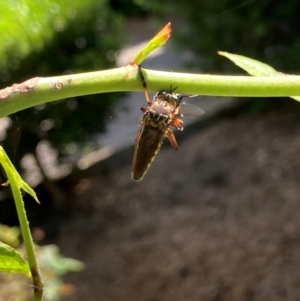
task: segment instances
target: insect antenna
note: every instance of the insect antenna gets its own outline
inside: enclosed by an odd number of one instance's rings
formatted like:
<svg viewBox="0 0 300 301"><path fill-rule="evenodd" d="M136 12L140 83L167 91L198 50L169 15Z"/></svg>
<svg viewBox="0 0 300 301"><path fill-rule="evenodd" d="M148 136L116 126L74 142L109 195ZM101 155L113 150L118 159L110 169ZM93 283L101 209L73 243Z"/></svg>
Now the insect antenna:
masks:
<svg viewBox="0 0 300 301"><path fill-rule="evenodd" d="M180 102L181 102L183 98L192 98L200 96L198 95L200 94L194 95L190 95L182 94L184 95L180 95L179 100L180 98Z"/></svg>
<svg viewBox="0 0 300 301"><path fill-rule="evenodd" d="M170 94L173 94L174 92L178 87L174 87L174 89L171 84L170 86Z"/></svg>
<svg viewBox="0 0 300 301"><path fill-rule="evenodd" d="M140 78L141 79L144 90L145 97L148 103L151 103L148 92L147 85L145 78L145 77L142 70L142 67L139 63L138 67L138 71Z"/></svg>

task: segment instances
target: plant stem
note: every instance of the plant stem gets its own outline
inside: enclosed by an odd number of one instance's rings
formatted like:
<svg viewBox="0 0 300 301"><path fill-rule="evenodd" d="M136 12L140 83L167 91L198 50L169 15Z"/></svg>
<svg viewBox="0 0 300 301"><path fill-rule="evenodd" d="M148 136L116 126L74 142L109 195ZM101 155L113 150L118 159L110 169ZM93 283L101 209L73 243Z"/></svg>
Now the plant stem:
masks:
<svg viewBox="0 0 300 301"><path fill-rule="evenodd" d="M7 176L9 183L11 187L14 199L16 206L18 217L24 242L26 249L28 261L32 276L34 291L34 301L41 301L43 298L43 292L44 284L40 272L35 253L34 248L32 237L30 231L25 209L24 204L21 193L16 177L12 168L11 169L12 164L2 147L0 147L0 161L3 166Z"/></svg>
<svg viewBox="0 0 300 301"><path fill-rule="evenodd" d="M0 117L6 116L15 112L37 105L66 98L98 93L128 91L142 91L143 89L136 68L130 65L128 66L109 70L44 78L33 78L23 83L14 85L0 91ZM183 73L169 72L163 72L143 69L143 71L148 85L149 91L157 91L162 89L169 90L171 85L178 88L175 92L187 94L193 94L217 96L248 97L267 97L300 96L300 76L255 77L247 76L227 76Z"/></svg>

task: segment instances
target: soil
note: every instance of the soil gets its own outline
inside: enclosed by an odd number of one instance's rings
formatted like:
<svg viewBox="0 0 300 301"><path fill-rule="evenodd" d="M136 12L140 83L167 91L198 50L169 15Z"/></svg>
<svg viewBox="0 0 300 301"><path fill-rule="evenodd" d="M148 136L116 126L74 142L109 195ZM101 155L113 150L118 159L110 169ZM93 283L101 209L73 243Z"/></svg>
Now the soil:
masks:
<svg viewBox="0 0 300 301"><path fill-rule="evenodd" d="M135 183L130 176L130 158L117 170L106 175L99 175L81 180L72 193L77 194L72 203L68 217L64 221L57 243L65 256L81 260L87 265L83 272L70 274L65 277L66 282L74 284L76 288L75 294L63 299L75 301L115 301L128 300L151 301L201 300L208 301L259 301L300 300L300 183L300 104L285 99L267 112L252 115L248 109L224 114L205 126L194 126L193 134L179 135L179 152L174 152L167 140L142 182Z"/></svg>

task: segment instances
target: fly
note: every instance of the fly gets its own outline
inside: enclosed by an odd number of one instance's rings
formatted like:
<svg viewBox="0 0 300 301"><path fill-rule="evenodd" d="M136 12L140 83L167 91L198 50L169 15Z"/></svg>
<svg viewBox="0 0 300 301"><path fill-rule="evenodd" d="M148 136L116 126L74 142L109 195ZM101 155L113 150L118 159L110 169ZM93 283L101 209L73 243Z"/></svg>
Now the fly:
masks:
<svg viewBox="0 0 300 301"><path fill-rule="evenodd" d="M145 95L148 105L142 108L143 116L136 139L135 143L132 167L132 178L137 181L142 180L151 163L160 149L163 141L164 137L168 138L172 146L176 150L178 150L178 145L172 129L174 127L180 130L183 130L183 121L177 117L185 115L201 115L205 112L198 106L182 102L183 97L192 97L194 96L181 95L173 92L177 89L171 87L169 91L161 91L157 93L151 101L149 98L146 81L145 81L140 65L139 67L139 74L143 84Z"/></svg>

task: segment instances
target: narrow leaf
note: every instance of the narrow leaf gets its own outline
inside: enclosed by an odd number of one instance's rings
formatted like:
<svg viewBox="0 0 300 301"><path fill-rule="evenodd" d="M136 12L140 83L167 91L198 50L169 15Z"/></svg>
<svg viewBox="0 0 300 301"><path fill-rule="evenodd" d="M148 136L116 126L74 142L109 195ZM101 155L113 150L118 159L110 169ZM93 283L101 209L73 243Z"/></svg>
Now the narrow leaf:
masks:
<svg viewBox="0 0 300 301"><path fill-rule="evenodd" d="M130 64L134 65L137 64L141 64L142 61L153 51L157 48L163 45L169 38L171 34L171 23L169 22L161 31L157 33L157 35L153 37L147 45L131 60Z"/></svg>
<svg viewBox="0 0 300 301"><path fill-rule="evenodd" d="M281 72L276 71L274 68L266 64L256 60L243 56L226 52L218 51L218 54L222 56L226 57L233 62L238 66L253 76L260 77L258 76L265 77L273 77L286 76L290 76L287 74L285 74ZM289 98L291 98L295 100L300 101L300 96L292 96Z"/></svg>
<svg viewBox="0 0 300 301"><path fill-rule="evenodd" d="M6 154L2 146L0 146L0 163L3 167L4 170L6 174L11 174L15 179L17 183L19 189L22 189L33 197L38 204L39 202L37 196L33 189L23 180Z"/></svg>
<svg viewBox="0 0 300 301"><path fill-rule="evenodd" d="M223 56L226 57L233 62L238 66L243 69L251 75L254 76L278 76L277 71L273 68L270 66L266 64L250 58L243 56L226 52L219 51L218 54Z"/></svg>
<svg viewBox="0 0 300 301"><path fill-rule="evenodd" d="M300 96L292 96L294 97L289 97L295 100L300 102Z"/></svg>
<svg viewBox="0 0 300 301"><path fill-rule="evenodd" d="M19 180L18 178L19 183L19 187L32 196L36 202L40 204L40 203L34 190L19 176Z"/></svg>
<svg viewBox="0 0 300 301"><path fill-rule="evenodd" d="M31 278L31 274L30 269L28 264L15 249L1 242L0 243L0 272L19 273L23 274L30 278Z"/></svg>

